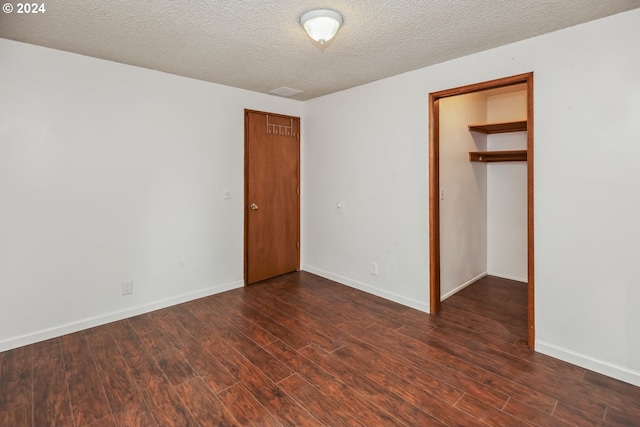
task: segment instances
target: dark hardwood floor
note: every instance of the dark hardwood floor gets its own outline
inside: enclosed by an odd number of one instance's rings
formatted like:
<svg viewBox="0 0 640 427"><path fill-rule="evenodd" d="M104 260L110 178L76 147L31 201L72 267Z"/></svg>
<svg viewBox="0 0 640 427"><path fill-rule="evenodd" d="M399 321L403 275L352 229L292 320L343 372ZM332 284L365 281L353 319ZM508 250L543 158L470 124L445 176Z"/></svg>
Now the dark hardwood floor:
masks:
<svg viewBox="0 0 640 427"><path fill-rule="evenodd" d="M526 349L526 286L503 279L485 278L444 301L442 313L434 317L310 274L301 272L100 327L0 353L0 426L264 426L532 426L640 426L640 389Z"/></svg>

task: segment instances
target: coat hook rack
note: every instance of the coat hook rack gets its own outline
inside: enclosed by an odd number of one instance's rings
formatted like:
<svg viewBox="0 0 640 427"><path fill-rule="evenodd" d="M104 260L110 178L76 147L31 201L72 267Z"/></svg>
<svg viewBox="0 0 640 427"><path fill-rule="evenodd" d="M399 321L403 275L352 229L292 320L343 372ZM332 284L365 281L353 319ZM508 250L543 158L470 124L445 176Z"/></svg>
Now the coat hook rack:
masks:
<svg viewBox="0 0 640 427"><path fill-rule="evenodd" d="M267 134L272 134L284 136L297 137L297 135L294 129L293 123L293 119L290 119L290 124L289 126L271 123L269 121L269 115L266 115L266 128Z"/></svg>

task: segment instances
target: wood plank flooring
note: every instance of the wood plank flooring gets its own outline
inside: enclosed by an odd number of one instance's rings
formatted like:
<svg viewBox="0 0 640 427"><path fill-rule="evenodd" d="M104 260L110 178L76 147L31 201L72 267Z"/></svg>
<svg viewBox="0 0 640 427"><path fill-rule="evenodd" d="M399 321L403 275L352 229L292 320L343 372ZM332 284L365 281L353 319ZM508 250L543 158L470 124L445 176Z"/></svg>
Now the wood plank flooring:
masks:
<svg viewBox="0 0 640 427"><path fill-rule="evenodd" d="M526 285L488 276L443 302L442 313L434 317L301 271L257 284L66 336L0 353L0 426L306 426L640 426L640 388L635 387L526 349Z"/></svg>

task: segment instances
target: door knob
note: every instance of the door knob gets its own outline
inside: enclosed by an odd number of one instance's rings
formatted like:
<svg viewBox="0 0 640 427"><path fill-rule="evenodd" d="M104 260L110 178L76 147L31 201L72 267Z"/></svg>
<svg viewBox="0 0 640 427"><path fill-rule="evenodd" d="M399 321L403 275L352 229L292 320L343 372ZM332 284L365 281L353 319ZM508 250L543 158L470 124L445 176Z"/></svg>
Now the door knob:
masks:
<svg viewBox="0 0 640 427"><path fill-rule="evenodd" d="M253 210L258 210L259 207L258 206L256 203L252 203L249 207Z"/></svg>

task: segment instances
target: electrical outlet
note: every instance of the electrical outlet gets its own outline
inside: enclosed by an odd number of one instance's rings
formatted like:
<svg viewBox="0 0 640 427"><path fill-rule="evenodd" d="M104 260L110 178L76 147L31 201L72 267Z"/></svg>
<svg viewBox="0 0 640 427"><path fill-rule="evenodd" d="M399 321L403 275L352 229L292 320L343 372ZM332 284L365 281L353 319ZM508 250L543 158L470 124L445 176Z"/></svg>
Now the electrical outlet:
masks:
<svg viewBox="0 0 640 427"><path fill-rule="evenodd" d="M129 281L127 282L123 282L122 285L122 295L128 295L133 293L133 281Z"/></svg>
<svg viewBox="0 0 640 427"><path fill-rule="evenodd" d="M370 267L370 274L373 275L377 275L378 273L378 264L375 262L371 262Z"/></svg>

